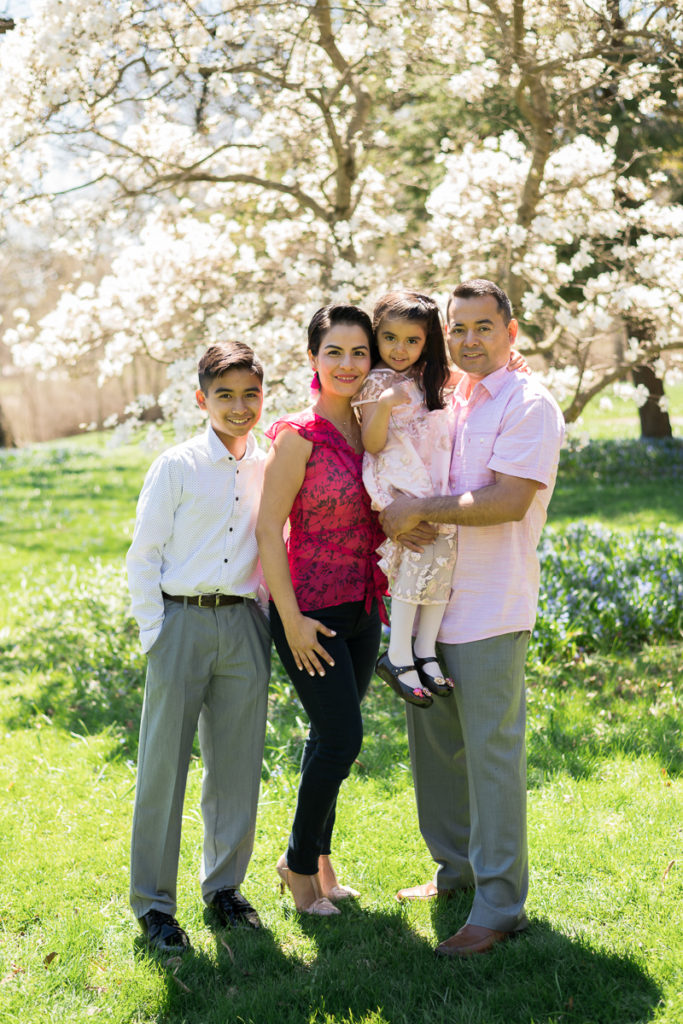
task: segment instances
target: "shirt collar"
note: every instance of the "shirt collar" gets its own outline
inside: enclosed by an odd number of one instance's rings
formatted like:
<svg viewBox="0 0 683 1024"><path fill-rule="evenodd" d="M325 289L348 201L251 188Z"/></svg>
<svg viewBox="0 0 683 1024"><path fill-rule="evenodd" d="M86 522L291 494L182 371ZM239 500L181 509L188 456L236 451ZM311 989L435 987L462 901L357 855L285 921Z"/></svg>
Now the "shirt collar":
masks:
<svg viewBox="0 0 683 1024"><path fill-rule="evenodd" d="M485 388L491 398L496 397L506 383L508 373L507 364L503 366L475 383L469 398L473 396L479 385ZM466 392L469 382L469 375L465 374L462 378L457 387L456 392L460 397L465 398Z"/></svg>
<svg viewBox="0 0 683 1024"><path fill-rule="evenodd" d="M247 435L247 443L245 453L241 460L237 460L228 450L217 435L209 422L206 432L206 440L209 453L212 462L215 463L227 457L229 461L241 462L250 458L254 455L257 449L256 441L251 432Z"/></svg>

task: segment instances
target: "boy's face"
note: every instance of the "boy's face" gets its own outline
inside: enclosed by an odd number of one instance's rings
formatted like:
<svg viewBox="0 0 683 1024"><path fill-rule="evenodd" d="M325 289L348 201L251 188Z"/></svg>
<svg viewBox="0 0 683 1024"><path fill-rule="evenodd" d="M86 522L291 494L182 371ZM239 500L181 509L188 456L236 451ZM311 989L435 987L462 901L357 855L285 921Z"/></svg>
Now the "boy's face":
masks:
<svg viewBox="0 0 683 1024"><path fill-rule="evenodd" d="M207 411L212 428L227 449L238 458L244 454L248 434L258 421L262 412L263 398L263 388L258 376L246 369L237 368L228 371L213 380L205 392L198 388L196 396L199 407Z"/></svg>

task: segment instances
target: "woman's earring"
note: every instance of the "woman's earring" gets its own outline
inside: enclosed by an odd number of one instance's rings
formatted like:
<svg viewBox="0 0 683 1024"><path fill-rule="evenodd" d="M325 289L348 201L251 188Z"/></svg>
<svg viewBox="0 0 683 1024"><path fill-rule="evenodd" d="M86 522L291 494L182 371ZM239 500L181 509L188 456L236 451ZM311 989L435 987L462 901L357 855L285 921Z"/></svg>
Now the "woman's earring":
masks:
<svg viewBox="0 0 683 1024"><path fill-rule="evenodd" d="M317 370L316 370L313 375L310 387L311 387L311 390L320 390L321 385L320 384L320 379Z"/></svg>

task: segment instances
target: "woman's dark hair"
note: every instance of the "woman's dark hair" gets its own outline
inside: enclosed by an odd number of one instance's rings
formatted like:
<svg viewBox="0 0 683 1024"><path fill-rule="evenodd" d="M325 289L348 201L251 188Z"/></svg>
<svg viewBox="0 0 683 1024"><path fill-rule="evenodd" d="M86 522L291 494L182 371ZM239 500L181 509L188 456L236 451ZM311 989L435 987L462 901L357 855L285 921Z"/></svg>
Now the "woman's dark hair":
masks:
<svg viewBox="0 0 683 1024"><path fill-rule="evenodd" d="M308 328L308 348L312 355L317 355L324 336L329 329L339 324L354 325L359 326L366 333L370 348L371 364L375 363L379 357L371 320L368 314L358 307L350 305L331 304L317 310L310 322Z"/></svg>
<svg viewBox="0 0 683 1024"><path fill-rule="evenodd" d="M254 375L263 383L264 373L262 364L251 348L242 342L218 342L207 349L200 359L198 365L199 388L205 392L212 381L223 374L234 369L246 370Z"/></svg>
<svg viewBox="0 0 683 1024"><path fill-rule="evenodd" d="M441 315L436 302L428 296L414 290L401 290L388 293L379 300L374 309L372 323L375 333L385 319L397 319L417 322L425 329L426 343L415 366L421 369L420 381L424 394L425 404L430 411L444 408L444 388L450 377L450 372Z"/></svg>

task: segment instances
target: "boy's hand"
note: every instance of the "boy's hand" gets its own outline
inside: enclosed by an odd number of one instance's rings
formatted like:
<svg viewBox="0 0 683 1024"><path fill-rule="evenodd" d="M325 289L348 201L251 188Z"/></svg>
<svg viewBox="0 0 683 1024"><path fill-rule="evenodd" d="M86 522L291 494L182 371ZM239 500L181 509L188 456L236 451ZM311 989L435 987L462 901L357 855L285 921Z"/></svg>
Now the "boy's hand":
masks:
<svg viewBox="0 0 683 1024"><path fill-rule="evenodd" d="M386 406L392 409L399 405L408 403L410 400L410 395L407 386L403 384L396 384L382 391L379 401Z"/></svg>
<svg viewBox="0 0 683 1024"><path fill-rule="evenodd" d="M312 676L317 673L321 676L325 676L325 671L320 661L321 658L331 666L335 664L334 660L317 639L319 632L326 636L335 636L336 632L328 628L318 621L302 614L296 623L285 629L287 641L298 669L305 671Z"/></svg>

